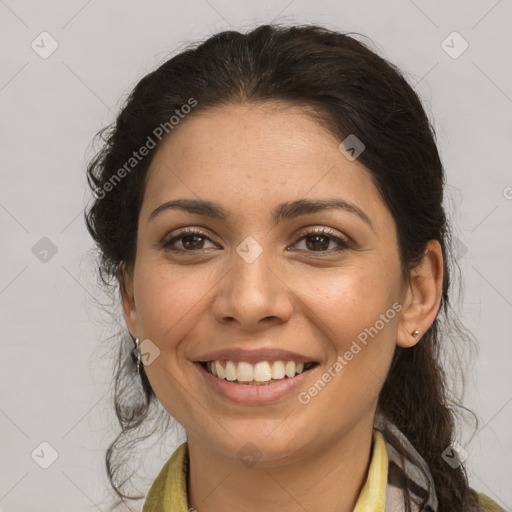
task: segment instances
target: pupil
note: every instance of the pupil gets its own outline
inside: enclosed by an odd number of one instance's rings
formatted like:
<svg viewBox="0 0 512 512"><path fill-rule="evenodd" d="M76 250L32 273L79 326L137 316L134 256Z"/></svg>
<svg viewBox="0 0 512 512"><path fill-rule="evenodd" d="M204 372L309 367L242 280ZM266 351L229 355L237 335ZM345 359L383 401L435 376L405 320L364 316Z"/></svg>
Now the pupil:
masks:
<svg viewBox="0 0 512 512"><path fill-rule="evenodd" d="M325 249L328 247L329 243L329 238L324 235L314 235L312 236L307 238L306 240L306 244L309 249L315 250L317 251L321 249ZM324 243L319 245L317 243L320 238L320 240L324 239ZM315 241L313 243L309 243L311 239Z"/></svg>

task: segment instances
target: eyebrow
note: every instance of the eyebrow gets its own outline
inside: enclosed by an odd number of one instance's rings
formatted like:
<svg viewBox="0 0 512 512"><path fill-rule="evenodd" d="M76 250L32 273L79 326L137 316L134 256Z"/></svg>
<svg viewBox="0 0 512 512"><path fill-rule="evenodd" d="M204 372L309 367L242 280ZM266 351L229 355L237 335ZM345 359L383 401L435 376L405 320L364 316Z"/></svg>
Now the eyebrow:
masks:
<svg viewBox="0 0 512 512"><path fill-rule="evenodd" d="M283 203L274 208L271 214L274 224L295 218L302 215L314 213L321 211L337 209L341 209L358 216L374 230L373 224L365 212L358 207L342 199L300 199L295 201ZM226 221L232 214L220 205L216 203L209 201L193 199L176 199L164 203L159 206L149 215L148 223L164 211L175 209L180 209L192 214L207 216L217 220Z"/></svg>

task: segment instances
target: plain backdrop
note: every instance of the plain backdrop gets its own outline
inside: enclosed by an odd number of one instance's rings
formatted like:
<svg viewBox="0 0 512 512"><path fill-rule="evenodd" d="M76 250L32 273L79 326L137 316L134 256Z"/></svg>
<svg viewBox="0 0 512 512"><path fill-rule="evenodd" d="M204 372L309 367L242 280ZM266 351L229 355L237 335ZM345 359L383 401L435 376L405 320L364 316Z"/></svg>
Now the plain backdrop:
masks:
<svg viewBox="0 0 512 512"><path fill-rule="evenodd" d="M245 31L262 22L315 23L337 30L359 32L369 37L383 56L399 66L420 95L434 123L448 179L447 206L457 237L457 251L465 289L460 314L479 342L479 352L473 367L468 367L466 404L477 412L483 423L474 437L463 429L458 442L467 450L471 486L489 495L507 510L512 510L512 235L512 176L510 160L512 105L512 0L453 1L257 0L238 2L233 0L149 1L92 0L46 1L0 0L1 73L0 262L1 388L0 417L0 510L7 512L108 510L109 496L104 464L104 450L115 433L110 393L111 361L106 357L110 322L95 306L102 293L96 284L94 262L88 252L93 245L83 222L83 209L89 199L85 178L85 163L92 154L91 142L95 132L112 121L122 101L139 79L188 43L226 29ZM179 441L172 439L148 455L140 489L146 490Z"/></svg>

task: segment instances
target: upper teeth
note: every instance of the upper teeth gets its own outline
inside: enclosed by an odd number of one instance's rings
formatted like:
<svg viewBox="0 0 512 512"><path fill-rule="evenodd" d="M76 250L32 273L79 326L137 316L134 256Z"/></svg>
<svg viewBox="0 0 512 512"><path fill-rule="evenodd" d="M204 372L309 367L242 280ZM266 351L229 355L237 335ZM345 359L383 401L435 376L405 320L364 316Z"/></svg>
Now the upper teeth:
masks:
<svg viewBox="0 0 512 512"><path fill-rule="evenodd" d="M283 379L286 375L289 379L304 371L304 363L296 363L293 361L276 361L272 362L264 361L253 364L246 362L241 362L225 361L224 367L219 359L207 363L207 367L212 374L218 377L229 381L250 382L254 381L259 382L265 382L274 379L276 380Z"/></svg>

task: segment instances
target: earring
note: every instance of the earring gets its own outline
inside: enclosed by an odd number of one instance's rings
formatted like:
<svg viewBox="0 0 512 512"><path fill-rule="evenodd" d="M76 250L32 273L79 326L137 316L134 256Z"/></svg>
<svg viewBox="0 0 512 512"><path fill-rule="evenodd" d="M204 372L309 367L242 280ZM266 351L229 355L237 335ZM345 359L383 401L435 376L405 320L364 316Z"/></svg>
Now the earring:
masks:
<svg viewBox="0 0 512 512"><path fill-rule="evenodd" d="M136 368L138 373L140 374L140 369L141 355L141 351L139 345L139 338L136 338L135 342L136 346L135 350L134 348L134 353L137 357Z"/></svg>
<svg viewBox="0 0 512 512"><path fill-rule="evenodd" d="M411 332L411 335L415 337L416 336L420 333L419 332L418 330L415 330Z"/></svg>

